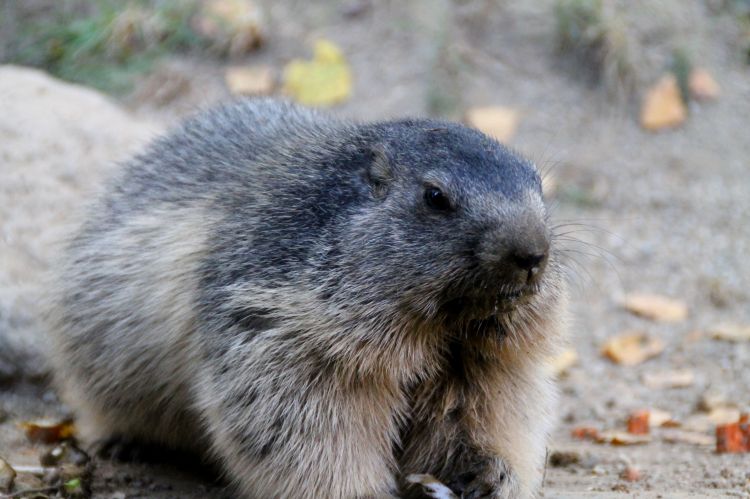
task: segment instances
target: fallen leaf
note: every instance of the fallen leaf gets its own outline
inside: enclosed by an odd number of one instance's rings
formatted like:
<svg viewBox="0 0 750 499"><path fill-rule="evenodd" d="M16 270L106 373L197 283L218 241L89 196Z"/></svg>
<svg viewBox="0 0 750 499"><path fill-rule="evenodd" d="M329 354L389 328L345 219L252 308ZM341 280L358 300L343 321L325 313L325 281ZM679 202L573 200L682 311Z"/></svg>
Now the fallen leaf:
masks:
<svg viewBox="0 0 750 499"><path fill-rule="evenodd" d="M693 372L688 370L675 370L671 371L662 371L649 373L645 373L642 378L644 383L647 387L653 389L682 388L690 386L695 382L695 376Z"/></svg>
<svg viewBox="0 0 750 499"><path fill-rule="evenodd" d="M712 410L708 413L708 417L714 424L718 425L728 423L733 421L737 421L741 416L741 412L738 408L725 406L726 407L718 407Z"/></svg>
<svg viewBox="0 0 750 499"><path fill-rule="evenodd" d="M669 412L657 409L649 409L649 423L650 427L674 427L681 426L679 422L675 420Z"/></svg>
<svg viewBox="0 0 750 499"><path fill-rule="evenodd" d="M458 496L448 487L433 476L428 474L412 474L407 476L407 481L413 484L417 484L422 486L423 490L428 497L435 499L458 499Z"/></svg>
<svg viewBox="0 0 750 499"><path fill-rule="evenodd" d="M687 306L683 302L656 294L640 293L634 293L626 296L623 301L623 307L627 310L634 314L651 320L663 322L678 322L684 320L688 314Z"/></svg>
<svg viewBox="0 0 750 499"><path fill-rule="evenodd" d="M491 106L489 107L481 107L469 109L466 114L465 122L469 125L481 131L487 135L494 138L500 142L509 142L515 134L520 120L520 113L516 110L510 108L498 106Z"/></svg>
<svg viewBox="0 0 750 499"><path fill-rule="evenodd" d="M716 453L741 453L750 452L750 426L747 415L743 415L735 422L717 426L716 431Z"/></svg>
<svg viewBox="0 0 750 499"><path fill-rule="evenodd" d="M708 434L695 431L691 431L675 429L664 430L662 437L663 440L668 443L683 443L693 445L706 446L710 446L714 444L715 440Z"/></svg>
<svg viewBox="0 0 750 499"><path fill-rule="evenodd" d="M674 75L669 74L664 76L652 87L648 91L644 99L641 109L640 119L642 127L651 131L656 131L681 125L687 119L687 109L683 101L677 80Z"/></svg>
<svg viewBox="0 0 750 499"><path fill-rule="evenodd" d="M193 27L200 35L209 40L215 47L227 52L232 56L238 56L257 48L262 45L264 39L263 30L263 13L258 4L250 0L208 0L201 3L202 9L193 20Z"/></svg>
<svg viewBox="0 0 750 499"><path fill-rule="evenodd" d="M0 492L9 492L13 486L14 481L16 476L16 472L12 466L4 460L5 459L0 458Z"/></svg>
<svg viewBox="0 0 750 499"><path fill-rule="evenodd" d="M627 421L627 429L628 433L638 435L644 435L649 433L650 415L650 410L638 410L630 414Z"/></svg>
<svg viewBox="0 0 750 499"><path fill-rule="evenodd" d="M636 435L623 431L611 430L609 431L600 432L596 442L601 443L608 443L612 445L622 446L646 444L651 441L651 435Z"/></svg>
<svg viewBox="0 0 750 499"><path fill-rule="evenodd" d="M71 420L57 421L53 421L41 420L32 422L22 422L20 425L24 431L29 441L35 443L43 443L47 444L56 443L74 436L76 431L74 425Z"/></svg>
<svg viewBox="0 0 750 499"><path fill-rule="evenodd" d="M309 61L299 60L291 60L284 69L284 91L301 104L325 106L334 104L349 99L351 92L352 80L350 68L339 48L330 41L319 40L315 43L313 59Z"/></svg>
<svg viewBox="0 0 750 499"><path fill-rule="evenodd" d="M571 430L571 437L582 440L586 439L593 440L597 440L599 437L599 433L598 429L591 427L578 427Z"/></svg>
<svg viewBox="0 0 750 499"><path fill-rule="evenodd" d="M719 340L733 342L739 342L750 341L750 325L745 325L725 323L713 327L710 331L712 338Z"/></svg>
<svg viewBox="0 0 750 499"><path fill-rule="evenodd" d="M578 355L575 350L568 348L559 353L558 355L552 358L549 366L553 374L557 376L564 374L567 370L578 362Z"/></svg>
<svg viewBox="0 0 750 499"><path fill-rule="evenodd" d="M700 68L696 68L691 71L688 82L688 87L691 97L698 100L713 100L719 97L720 93L720 87L716 81L707 70Z"/></svg>
<svg viewBox="0 0 750 499"><path fill-rule="evenodd" d="M233 94L248 95L267 95L272 92L275 84L273 69L268 66L235 66L227 69L225 73L225 80L229 89Z"/></svg>
<svg viewBox="0 0 750 499"><path fill-rule="evenodd" d="M636 468L632 466L627 466L622 472L620 476L623 479L630 482L635 482L640 480L642 476L640 471Z"/></svg>
<svg viewBox="0 0 750 499"><path fill-rule="evenodd" d="M658 338L651 336L639 331L628 331L607 340L602 349L602 354L614 362L620 364L629 366L639 364L650 358L657 356L664 350L665 346L664 342Z"/></svg>

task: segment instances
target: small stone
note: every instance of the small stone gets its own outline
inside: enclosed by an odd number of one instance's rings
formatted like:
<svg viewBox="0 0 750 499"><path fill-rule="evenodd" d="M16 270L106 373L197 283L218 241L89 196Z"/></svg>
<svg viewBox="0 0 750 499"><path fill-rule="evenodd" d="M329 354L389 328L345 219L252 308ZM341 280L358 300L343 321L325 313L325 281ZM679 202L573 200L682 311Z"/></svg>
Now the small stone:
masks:
<svg viewBox="0 0 750 499"><path fill-rule="evenodd" d="M627 466L623 471L620 476L624 480L630 482L634 482L639 481L642 477L641 472L636 468L632 466Z"/></svg>
<svg viewBox="0 0 750 499"><path fill-rule="evenodd" d="M579 453L574 451L555 451L550 454L549 458L549 462L550 466L555 467L566 467L579 464L581 461L581 457Z"/></svg>

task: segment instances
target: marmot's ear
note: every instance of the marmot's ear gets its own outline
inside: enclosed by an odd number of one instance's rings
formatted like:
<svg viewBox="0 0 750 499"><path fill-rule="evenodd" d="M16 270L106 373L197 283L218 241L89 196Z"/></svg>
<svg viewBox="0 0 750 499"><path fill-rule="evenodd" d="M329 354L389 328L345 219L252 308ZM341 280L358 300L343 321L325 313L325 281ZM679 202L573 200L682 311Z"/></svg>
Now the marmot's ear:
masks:
<svg viewBox="0 0 750 499"><path fill-rule="evenodd" d="M373 196L378 199L384 198L387 194L391 183L393 179L393 169L392 162L388 149L383 145L375 145L370 148L370 160L365 171L365 177L372 190Z"/></svg>

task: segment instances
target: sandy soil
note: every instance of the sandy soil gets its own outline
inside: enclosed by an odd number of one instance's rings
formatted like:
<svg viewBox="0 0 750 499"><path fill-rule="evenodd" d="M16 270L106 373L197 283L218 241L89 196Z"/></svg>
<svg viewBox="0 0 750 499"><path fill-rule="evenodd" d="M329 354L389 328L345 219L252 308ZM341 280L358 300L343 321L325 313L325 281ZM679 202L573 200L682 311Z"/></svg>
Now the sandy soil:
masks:
<svg viewBox="0 0 750 499"><path fill-rule="evenodd" d="M717 102L691 105L689 121L678 130L651 135L638 127L633 104L613 104L603 93L580 79L555 52L551 2L466 2L458 4L417 2L406 8L395 3L371 6L352 18L334 5L284 1L269 7L270 38L266 48L246 61L280 66L290 58L304 55L308 42L322 35L340 44L350 60L356 80L353 98L335 111L362 120L425 114L433 80L442 78L439 43L445 43L461 57L461 71L449 85L459 89L460 107L496 104L519 108L523 118L512 145L550 171L558 187L553 202L556 219L571 226L581 243L564 242L570 260L572 301L571 344L581 359L561 378L560 424L549 451L573 451L580 462L565 467L548 466L543 495L550 498L607 497L750 497L750 455L718 455L711 446L665 443L657 431L651 444L617 447L573 440L569 434L574 427L621 428L629 411L645 407L664 409L682 421L695 414L696 403L705 392L718 392L739 406L750 406L750 342L726 343L693 333L723 322L750 323L750 134L750 71L736 52L736 26L725 16L711 14L703 2L638 2L629 12L648 53L641 58L637 77L640 90L664 70L673 43L687 44L698 63L713 72L723 89ZM0 329L33 344L40 342L35 317L41 271L49 265L62 227L112 164L154 132L189 111L227 96L220 64L206 61L173 61L146 81L126 112L92 92L55 83L39 75L3 68L0 72L0 220ZM95 477L96 497L222 497L222 488L169 467L100 462ZM15 464L36 464L39 449L27 445L16 422L63 411L50 390L18 385L0 392L0 453ZM663 355L632 368L612 364L600 355L601 344L609 337L627 329L641 329L661 337L667 345ZM625 293L646 291L667 295L688 303L689 319L675 324L653 323L626 313L619 304ZM696 380L686 388L653 390L641 382L644 374L677 369L691 370ZM166 104L149 98L152 89L176 80L186 82ZM639 467L644 478L632 484L619 477L625 466Z"/></svg>

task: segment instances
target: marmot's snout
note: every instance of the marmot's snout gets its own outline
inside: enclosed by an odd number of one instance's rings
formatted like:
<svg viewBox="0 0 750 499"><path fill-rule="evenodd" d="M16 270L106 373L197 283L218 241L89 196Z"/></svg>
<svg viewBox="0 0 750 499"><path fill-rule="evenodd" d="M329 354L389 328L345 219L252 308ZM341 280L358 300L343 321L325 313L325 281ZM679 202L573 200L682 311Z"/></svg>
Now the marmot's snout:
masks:
<svg viewBox="0 0 750 499"><path fill-rule="evenodd" d="M487 231L481 243L480 260L487 273L501 290L501 294L512 296L533 291L535 285L541 279L549 259L550 247L549 232L541 217L528 211L505 219L503 223Z"/></svg>

